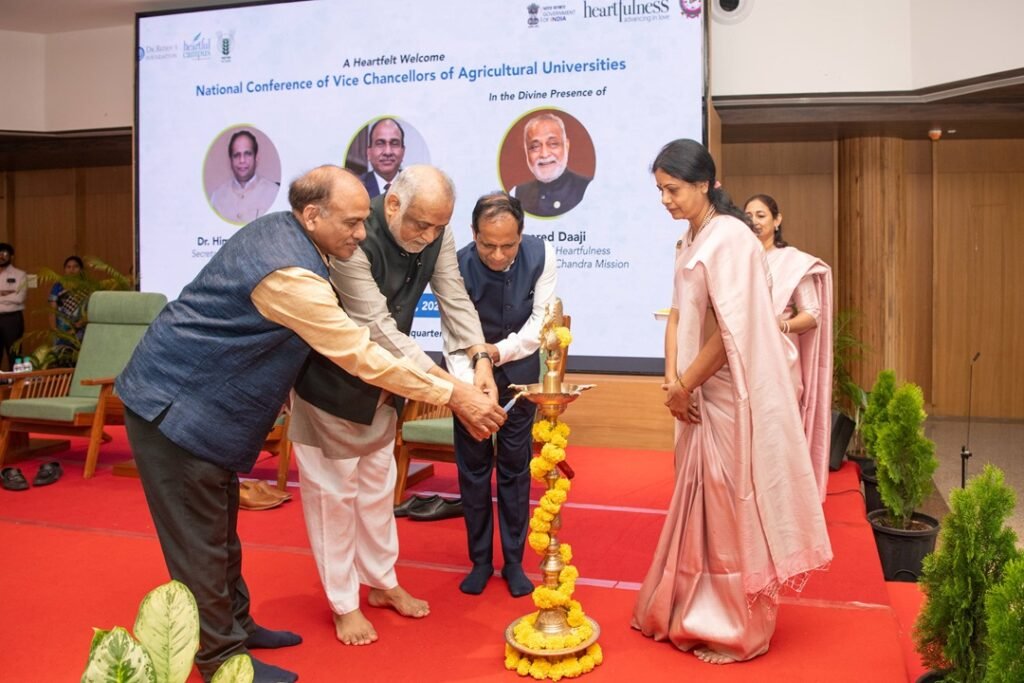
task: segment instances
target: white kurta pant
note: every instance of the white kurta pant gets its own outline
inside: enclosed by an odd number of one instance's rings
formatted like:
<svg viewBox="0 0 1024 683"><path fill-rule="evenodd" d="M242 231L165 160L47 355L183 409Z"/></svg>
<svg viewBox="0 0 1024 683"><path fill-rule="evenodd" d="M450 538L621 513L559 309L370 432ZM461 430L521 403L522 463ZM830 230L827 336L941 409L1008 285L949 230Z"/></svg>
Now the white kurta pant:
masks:
<svg viewBox="0 0 1024 683"><path fill-rule="evenodd" d="M304 514L311 547L328 600L335 614L344 614L358 609L360 583L384 590L398 586L395 570L399 547L393 508L393 494L397 475L392 442L359 457L336 459L325 458L321 448L297 443L293 444L300 475L300 487Z"/></svg>

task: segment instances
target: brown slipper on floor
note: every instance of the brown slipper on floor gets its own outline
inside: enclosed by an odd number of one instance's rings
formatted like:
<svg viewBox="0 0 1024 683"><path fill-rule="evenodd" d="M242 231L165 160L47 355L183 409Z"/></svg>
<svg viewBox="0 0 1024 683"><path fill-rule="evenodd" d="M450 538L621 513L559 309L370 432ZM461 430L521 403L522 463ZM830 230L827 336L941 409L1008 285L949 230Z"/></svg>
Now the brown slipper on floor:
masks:
<svg viewBox="0 0 1024 683"><path fill-rule="evenodd" d="M283 491L269 484L263 480L256 480L258 481L251 482L254 488L269 496L280 499L282 502L291 500L292 496L287 491Z"/></svg>
<svg viewBox="0 0 1024 683"><path fill-rule="evenodd" d="M240 482L239 489L239 505L240 509L251 510L266 510L279 506L284 502L282 499L269 495L258 488L250 481Z"/></svg>

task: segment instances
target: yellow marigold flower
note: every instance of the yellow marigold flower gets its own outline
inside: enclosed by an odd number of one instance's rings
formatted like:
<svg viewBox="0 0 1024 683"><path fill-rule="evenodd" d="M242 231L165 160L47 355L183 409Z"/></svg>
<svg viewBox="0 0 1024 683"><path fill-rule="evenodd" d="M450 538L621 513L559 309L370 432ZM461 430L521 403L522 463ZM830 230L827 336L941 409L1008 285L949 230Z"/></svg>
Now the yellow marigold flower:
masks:
<svg viewBox="0 0 1024 683"><path fill-rule="evenodd" d="M561 505L558 504L551 501L547 496L543 496L540 501L540 507L553 515L557 515L559 513Z"/></svg>
<svg viewBox="0 0 1024 683"><path fill-rule="evenodd" d="M565 459L565 450L548 442L542 449L540 455L541 458L549 463L553 466Z"/></svg>
<svg viewBox="0 0 1024 683"><path fill-rule="evenodd" d="M550 522L554 519L554 515L540 507L534 508L533 516L541 520L546 522Z"/></svg>
<svg viewBox="0 0 1024 683"><path fill-rule="evenodd" d="M532 663L530 659L526 657L522 657L519 662L516 669L517 674L524 677L527 676L531 667Z"/></svg>
<svg viewBox="0 0 1024 683"><path fill-rule="evenodd" d="M568 424L564 422L557 422L551 429L566 439L570 434L571 430Z"/></svg>
<svg viewBox="0 0 1024 683"><path fill-rule="evenodd" d="M567 446L567 439L559 434L553 432L548 440L548 443L556 446L563 449Z"/></svg>
<svg viewBox="0 0 1024 683"><path fill-rule="evenodd" d="M545 649L554 650L562 649L566 647L565 636L551 635L546 636Z"/></svg>
<svg viewBox="0 0 1024 683"><path fill-rule="evenodd" d="M580 609L570 609L567 618L568 624L572 627L579 627L586 623L584 612Z"/></svg>
<svg viewBox="0 0 1024 683"><path fill-rule="evenodd" d="M545 640L544 634L534 631L528 636L526 646L533 650L543 649Z"/></svg>
<svg viewBox="0 0 1024 683"><path fill-rule="evenodd" d="M548 490L545 494L545 496L555 503L561 505L566 501L567 497L567 493L564 491L557 488Z"/></svg>
<svg viewBox="0 0 1024 683"><path fill-rule="evenodd" d="M598 643L595 643L587 648L587 654L592 657L596 665L600 665L603 660L603 651Z"/></svg>
<svg viewBox="0 0 1024 683"><path fill-rule="evenodd" d="M579 569L571 565L566 565L561 571L559 577L559 581L562 582L570 581L575 582L579 575Z"/></svg>
<svg viewBox="0 0 1024 683"><path fill-rule="evenodd" d="M531 625L534 625L540 613L536 611L532 613L523 617L520 623L527 623Z"/></svg>
<svg viewBox="0 0 1024 683"><path fill-rule="evenodd" d="M564 349L568 347L572 340L572 335L568 328L564 327L556 327L555 332L558 339L560 347Z"/></svg>
<svg viewBox="0 0 1024 683"><path fill-rule="evenodd" d="M543 480L545 476L554 466L543 458L535 457L530 462L530 469L532 477L539 480Z"/></svg>
<svg viewBox="0 0 1024 683"><path fill-rule="evenodd" d="M532 435L535 441L546 442L550 437L551 430L552 426L551 423L546 420L541 420L533 424L532 431Z"/></svg>
<svg viewBox="0 0 1024 683"><path fill-rule="evenodd" d="M549 522L545 522L534 517L530 520L529 525L532 530L536 532L547 532L550 530L551 526Z"/></svg>
<svg viewBox="0 0 1024 683"><path fill-rule="evenodd" d="M582 611L582 606L580 602L576 600L570 600L568 605L568 609L573 610L573 609Z"/></svg>
<svg viewBox="0 0 1024 683"><path fill-rule="evenodd" d="M529 534L528 540L530 547L534 549L536 552L541 553L547 548L550 543L550 537L547 533L539 532L534 532Z"/></svg>
<svg viewBox="0 0 1024 683"><path fill-rule="evenodd" d="M584 672L579 660L575 657L567 657L563 664L563 669L566 677L574 678L579 676Z"/></svg>
<svg viewBox="0 0 1024 683"><path fill-rule="evenodd" d="M514 653L516 654L506 656L504 661L504 665L506 669L511 671L517 669L520 659L518 653Z"/></svg>
<svg viewBox="0 0 1024 683"><path fill-rule="evenodd" d="M550 663L545 659L541 658L537 658L531 665L529 673L531 676L537 680L542 680L546 678L550 669Z"/></svg>
<svg viewBox="0 0 1024 683"><path fill-rule="evenodd" d="M568 564L572 561L572 548L570 544L566 543L561 543L559 548L561 557L563 561L563 563Z"/></svg>
<svg viewBox="0 0 1024 683"><path fill-rule="evenodd" d="M562 477L556 481L555 488L567 492L571 489L571 482L568 478Z"/></svg>

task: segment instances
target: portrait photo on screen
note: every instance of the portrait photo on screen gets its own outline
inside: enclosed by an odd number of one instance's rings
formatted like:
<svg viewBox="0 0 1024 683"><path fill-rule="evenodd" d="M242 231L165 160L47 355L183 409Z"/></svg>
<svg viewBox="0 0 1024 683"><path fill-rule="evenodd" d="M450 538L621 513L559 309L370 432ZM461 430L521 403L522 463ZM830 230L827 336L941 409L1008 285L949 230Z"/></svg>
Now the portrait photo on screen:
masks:
<svg viewBox="0 0 1024 683"><path fill-rule="evenodd" d="M219 133L208 148L203 170L204 188L210 206L219 217L230 223L241 226L269 212L279 193L281 181L281 161L276 147L264 133L254 126L246 124L238 124L225 129Z"/></svg>
<svg viewBox="0 0 1024 683"><path fill-rule="evenodd" d="M372 119L352 137L345 155L344 166L359 175L371 198L385 192L401 169L409 165L430 163L430 156L423 138L415 127L406 120L399 117L385 115Z"/></svg>
<svg viewBox="0 0 1024 683"><path fill-rule="evenodd" d="M563 215L584 201L587 188L594 176L596 168L596 155L591 137L583 125L572 115L558 109L542 109L528 112L518 119L506 135L499 153L499 170L504 189L520 200L525 211L537 217L553 217Z"/></svg>

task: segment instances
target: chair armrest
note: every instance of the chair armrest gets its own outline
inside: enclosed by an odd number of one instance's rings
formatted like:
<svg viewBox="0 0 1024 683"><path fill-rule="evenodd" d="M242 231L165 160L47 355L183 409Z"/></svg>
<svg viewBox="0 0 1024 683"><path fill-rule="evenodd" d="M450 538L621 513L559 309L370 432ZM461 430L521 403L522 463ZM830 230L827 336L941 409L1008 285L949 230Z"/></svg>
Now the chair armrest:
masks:
<svg viewBox="0 0 1024 683"><path fill-rule="evenodd" d="M74 368L60 368L54 369L15 373L2 373L4 379L10 379L11 385L9 400L24 398L52 398L65 396L69 393L71 379L74 372Z"/></svg>
<svg viewBox="0 0 1024 683"><path fill-rule="evenodd" d="M106 378L90 378L81 380L80 384L84 386L92 386L113 385L116 379L115 377L108 377Z"/></svg>

